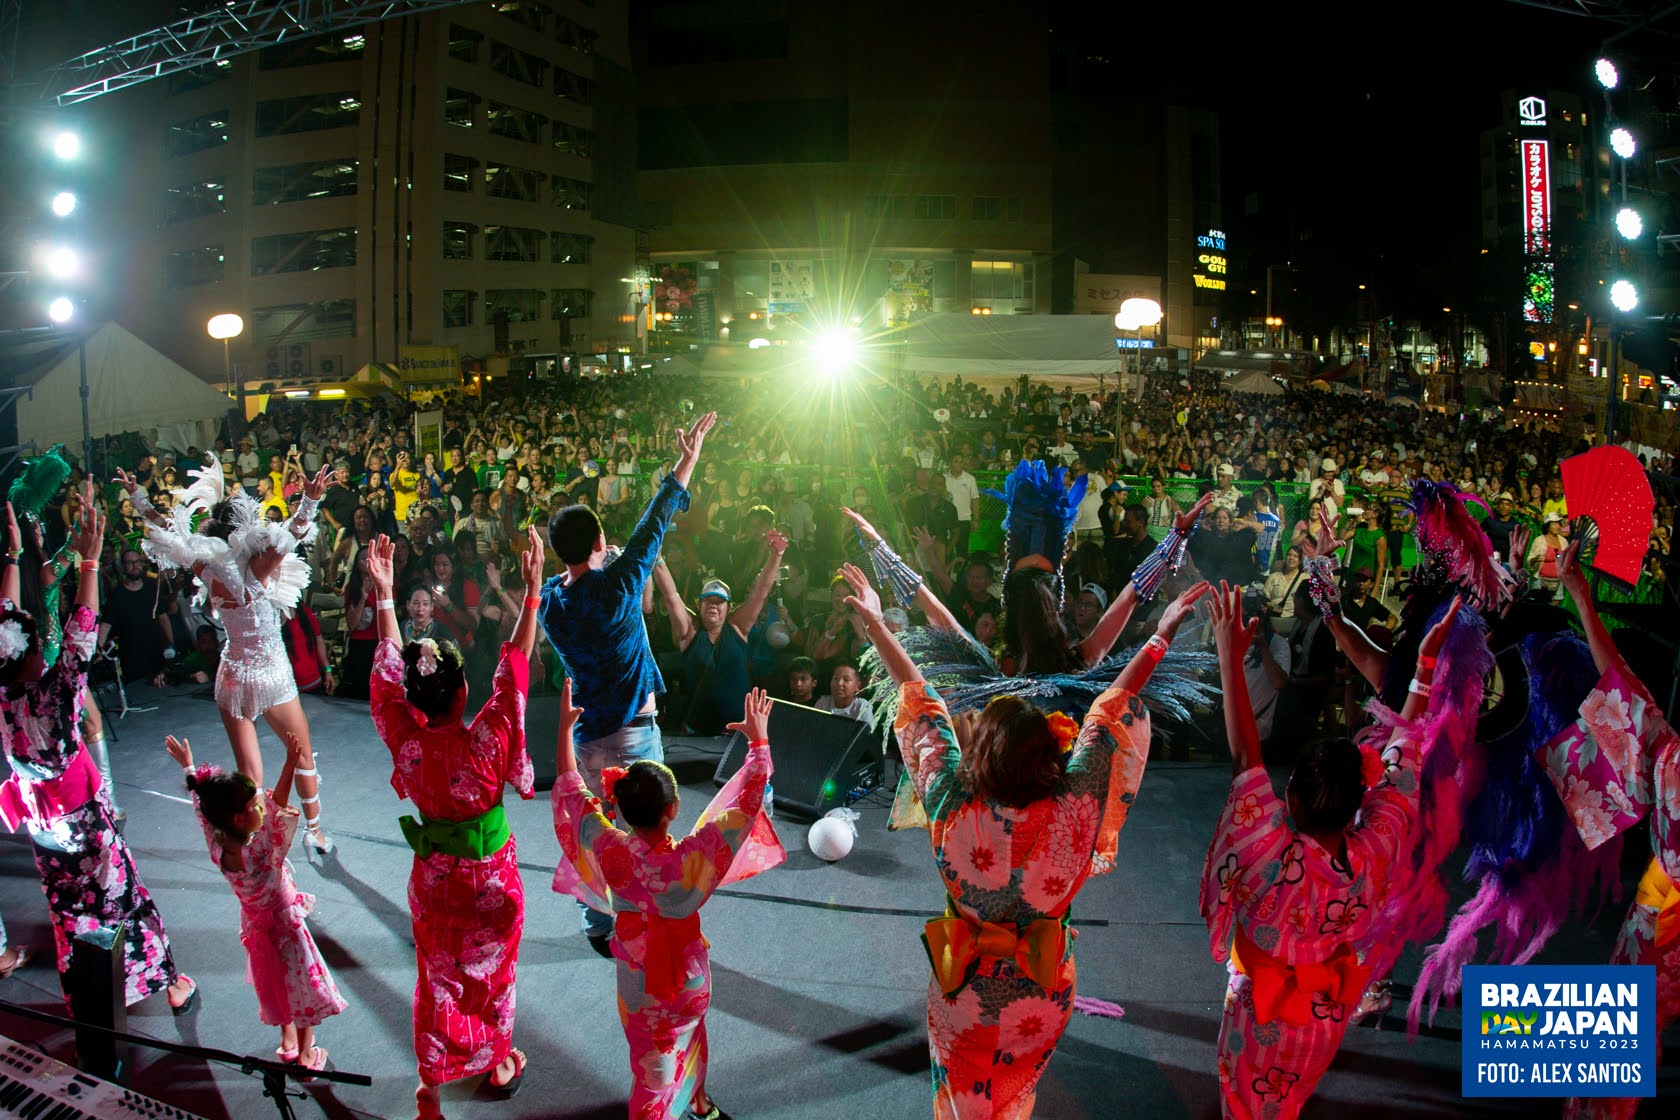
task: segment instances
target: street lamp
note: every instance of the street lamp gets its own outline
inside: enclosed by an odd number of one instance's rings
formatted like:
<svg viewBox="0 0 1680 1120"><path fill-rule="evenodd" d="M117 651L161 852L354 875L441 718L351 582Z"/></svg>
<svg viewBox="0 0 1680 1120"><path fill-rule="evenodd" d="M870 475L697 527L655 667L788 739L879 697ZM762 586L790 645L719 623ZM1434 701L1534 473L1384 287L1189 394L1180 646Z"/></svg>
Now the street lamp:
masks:
<svg viewBox="0 0 1680 1120"><path fill-rule="evenodd" d="M1613 62L1605 58L1599 58L1595 64L1595 74L1601 86L1607 90L1615 89L1619 83L1619 73Z"/></svg>
<svg viewBox="0 0 1680 1120"><path fill-rule="evenodd" d="M1610 146L1617 156L1624 160L1629 160L1634 156L1636 149L1636 144L1632 133L1624 127L1616 127L1610 135Z"/></svg>
<svg viewBox="0 0 1680 1120"><path fill-rule="evenodd" d="M1642 219L1638 211L1630 207L1623 207L1615 214L1615 223L1618 233L1627 240L1636 240L1642 235L1643 229Z"/></svg>
<svg viewBox="0 0 1680 1120"><path fill-rule="evenodd" d="M245 323L240 315L232 313L224 313L213 316L207 323L207 332L211 338L222 341L224 345L224 371L229 397L235 396L234 391L230 352L230 341L243 333Z"/></svg>
<svg viewBox="0 0 1680 1120"><path fill-rule="evenodd" d="M1611 285L1610 296L1612 304L1619 312L1630 313L1638 306L1639 298L1637 289L1631 281L1624 279L1618 279Z"/></svg>

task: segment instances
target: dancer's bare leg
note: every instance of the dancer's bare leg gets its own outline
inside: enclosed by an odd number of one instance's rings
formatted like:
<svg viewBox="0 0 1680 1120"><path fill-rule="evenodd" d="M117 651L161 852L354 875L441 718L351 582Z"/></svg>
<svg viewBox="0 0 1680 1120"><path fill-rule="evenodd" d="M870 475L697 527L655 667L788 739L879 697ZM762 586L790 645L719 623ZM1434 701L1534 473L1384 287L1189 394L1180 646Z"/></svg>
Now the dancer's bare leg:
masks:
<svg viewBox="0 0 1680 1120"><path fill-rule="evenodd" d="M260 788L263 783L263 767L256 727L253 722L233 716L226 711L219 709L232 749L237 770L251 779Z"/></svg>
<svg viewBox="0 0 1680 1120"><path fill-rule="evenodd" d="M319 777L312 751L308 722L300 701L294 698L267 710L264 717L273 731L286 743L296 740L300 748L299 764L295 774L297 792L306 830L305 843L324 854L332 850L333 844L320 827Z"/></svg>

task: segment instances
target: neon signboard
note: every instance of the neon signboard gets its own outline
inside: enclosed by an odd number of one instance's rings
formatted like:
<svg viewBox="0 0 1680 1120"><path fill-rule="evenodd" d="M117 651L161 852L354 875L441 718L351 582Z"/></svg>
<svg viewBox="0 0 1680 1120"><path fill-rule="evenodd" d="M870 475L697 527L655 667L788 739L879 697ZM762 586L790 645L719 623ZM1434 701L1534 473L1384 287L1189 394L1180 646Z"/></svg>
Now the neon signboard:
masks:
<svg viewBox="0 0 1680 1120"><path fill-rule="evenodd" d="M1193 279L1195 288L1220 291L1226 290L1226 275L1228 270L1225 233L1220 230L1210 230L1196 238L1197 255Z"/></svg>
<svg viewBox="0 0 1680 1120"><path fill-rule="evenodd" d="M1550 251L1550 216L1548 143L1544 140L1522 140L1520 144L1523 180L1524 219L1524 239L1525 253L1530 256L1545 256Z"/></svg>
<svg viewBox="0 0 1680 1120"><path fill-rule="evenodd" d="M1554 278L1555 266L1551 260L1530 260L1526 266L1523 308L1523 317L1526 322L1542 324L1552 323L1555 303Z"/></svg>

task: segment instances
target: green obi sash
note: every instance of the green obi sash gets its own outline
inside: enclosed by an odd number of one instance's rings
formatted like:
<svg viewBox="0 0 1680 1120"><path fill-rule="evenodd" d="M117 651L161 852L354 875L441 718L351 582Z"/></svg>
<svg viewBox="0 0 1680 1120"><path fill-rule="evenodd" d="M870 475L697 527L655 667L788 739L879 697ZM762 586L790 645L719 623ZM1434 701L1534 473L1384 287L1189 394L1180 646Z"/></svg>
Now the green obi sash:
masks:
<svg viewBox="0 0 1680 1120"><path fill-rule="evenodd" d="M468 860L481 860L500 851L512 837L502 804L497 804L480 816L466 821L418 820L405 814L399 821L404 837L418 856L425 857L437 852Z"/></svg>

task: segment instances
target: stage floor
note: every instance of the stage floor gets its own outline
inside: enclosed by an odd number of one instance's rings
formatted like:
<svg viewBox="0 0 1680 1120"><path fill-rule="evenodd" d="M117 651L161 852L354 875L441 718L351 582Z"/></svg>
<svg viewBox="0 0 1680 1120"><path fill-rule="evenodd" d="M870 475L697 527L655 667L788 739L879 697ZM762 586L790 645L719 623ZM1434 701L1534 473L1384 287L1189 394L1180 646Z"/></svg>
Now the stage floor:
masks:
<svg viewBox="0 0 1680 1120"><path fill-rule="evenodd" d="M802 823L776 821L790 858L782 868L719 893L703 911L714 971L709 1089L722 1107L740 1120L853 1117L912 1120L930 1115L924 1012L928 970L918 933L944 903L923 832L887 833L881 799L865 801L858 845L846 860L827 866L806 851ZM1122 836L1118 869L1088 885L1074 908L1081 993L1123 1004L1124 1020L1075 1017L1041 1084L1037 1115L1044 1118L1218 1116L1214 1050L1225 976L1210 958L1195 898L1203 856L1229 780L1227 763L1153 762ZM325 821L340 850L321 868L293 853L298 882L320 900L311 926L351 1006L320 1030L337 1068L371 1075L372 1088L314 1086L299 1116L407 1118L413 1115L410 1001L414 977L405 888L412 859L396 822L406 808L389 787L389 761L362 704L306 698L322 775ZM162 750L165 733L189 737L200 760L229 762L226 741L207 689L136 690L129 702L157 706L116 721L113 765L137 864L167 923L178 964L203 985L200 1010L175 1020L160 996L130 1011L131 1030L158 1038L272 1055L277 1033L260 1024L238 937L236 900L208 858L176 768ZM445 1088L445 1111L452 1116L610 1118L624 1117L629 1083L627 1049L616 1017L613 966L590 951L579 931L575 904L549 889L556 845L546 793L531 802L509 801L528 896L515 1040L532 1061L522 1094L508 1103L489 1101L478 1077ZM1408 1043L1398 1005L1380 1031L1354 1030L1306 1115L1406 1117L1554 1115L1553 1102L1465 1101L1459 1095L1459 1018L1452 1010ZM0 908L12 939L36 947L38 961L0 987L0 997L51 1011L61 1008L44 903L25 837L0 840ZM137 1052L133 1088L208 1117L253 1120L274 1113L256 1081L227 1068ZM667 744L685 794L681 824L688 827L712 793L711 773L720 742L679 740ZM1597 964L1607 958L1620 907L1555 939L1542 961ZM6 1018L0 1031L70 1061L69 1035ZM1659 1093L1671 1110L1680 1097L1673 1031ZM279 769L280 747L263 728L270 776ZM1396 973L1402 984L1416 975L1415 954Z"/></svg>

